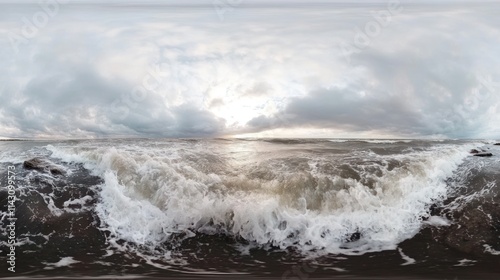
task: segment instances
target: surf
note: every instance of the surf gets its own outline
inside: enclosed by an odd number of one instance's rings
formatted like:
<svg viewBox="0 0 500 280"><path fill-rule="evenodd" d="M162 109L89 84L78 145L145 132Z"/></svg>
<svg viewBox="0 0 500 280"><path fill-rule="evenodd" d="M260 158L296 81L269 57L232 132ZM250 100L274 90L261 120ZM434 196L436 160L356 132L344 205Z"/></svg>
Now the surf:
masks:
<svg viewBox="0 0 500 280"><path fill-rule="evenodd" d="M95 174L105 179L101 186L96 211L102 223L101 227L111 233L111 238L148 249L152 252L179 234L194 236L202 234L232 236L260 246L270 245L277 248L298 250L304 253L316 252L352 255L394 249L401 242L414 236L424 226L424 221L430 217L430 206L444 200L449 192L445 180L450 177L467 156L467 151L471 145L437 145L416 150L403 149L396 153L380 154L364 149L346 150L341 153L323 153L311 152L311 143L291 150L288 144L269 154L271 143L241 143L230 149L225 145L202 141L193 143L179 142L134 144L126 143L101 146L85 145L76 148L48 146L53 156L69 161L76 160L85 164ZM318 150L329 148L326 143L322 142ZM239 160L243 155L247 160L243 163Z"/></svg>

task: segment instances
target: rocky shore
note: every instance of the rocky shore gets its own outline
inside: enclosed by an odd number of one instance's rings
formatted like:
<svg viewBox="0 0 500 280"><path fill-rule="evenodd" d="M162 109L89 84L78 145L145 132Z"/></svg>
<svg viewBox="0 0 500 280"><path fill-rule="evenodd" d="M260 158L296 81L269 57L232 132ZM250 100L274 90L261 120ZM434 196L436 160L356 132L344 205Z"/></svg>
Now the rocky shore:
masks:
<svg viewBox="0 0 500 280"><path fill-rule="evenodd" d="M479 165L468 171L470 175L465 181L451 182L447 182L459 191L449 198L442 207L438 207L434 214L445 217L451 221L451 225L433 229L433 237L453 249L462 252L472 254L479 257L488 254L488 250L496 254L500 248L500 192L497 187L497 182L500 182L500 165L496 162L489 162L485 165ZM493 153L478 148L470 151L471 155L482 157L492 157ZM500 145L500 143L496 143L495 146Z"/></svg>
<svg viewBox="0 0 500 280"><path fill-rule="evenodd" d="M18 264L18 271L30 271L34 269L26 265L30 263L36 263L37 256L44 255L56 264L61 258L79 255L83 252L90 258L94 255L100 255L105 254L105 236L97 227L100 222L92 210L97 201L97 186L103 182L101 178L94 176L80 164L56 163L44 158L33 158L15 166L17 182L20 190L16 193L18 200L15 204L16 222L16 233L19 243L18 258L24 260ZM7 192L0 192L0 200L7 200ZM71 168L71 172L66 171Z"/></svg>

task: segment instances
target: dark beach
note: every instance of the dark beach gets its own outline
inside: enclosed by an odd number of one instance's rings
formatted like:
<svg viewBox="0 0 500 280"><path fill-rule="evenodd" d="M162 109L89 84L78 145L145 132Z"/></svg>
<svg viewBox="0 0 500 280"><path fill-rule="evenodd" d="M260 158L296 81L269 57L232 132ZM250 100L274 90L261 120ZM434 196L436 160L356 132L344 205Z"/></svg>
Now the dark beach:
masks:
<svg viewBox="0 0 500 280"><path fill-rule="evenodd" d="M281 140L222 140L186 140L182 141L128 140L41 142L2 142L2 171L13 165L16 171L16 233L18 243L16 249L16 277L101 277L177 278L192 279L201 277L223 279L241 278L280 279L334 278L347 279L497 279L500 213L497 182L500 177L497 146L477 141L373 141ZM446 188L445 196L432 198L417 215L420 220L417 232L405 234L408 238L388 244L377 244L369 227L348 233L339 246L330 248L317 244L329 244L338 240L338 233L326 231L319 240L302 241L306 234L299 231L277 243L277 236L264 243L255 236L235 231L239 208L232 209L226 220L197 218L183 229L178 225L171 225L152 239L141 242L101 218L105 200L103 190L110 182L99 173L96 162L104 163L106 158L91 154L93 150L100 153L112 152L115 158L108 164L126 181L126 155L133 156L134 152L120 155L117 151L149 149L151 158L170 158L169 163L227 177L222 183L227 187L239 187L231 169L243 171L248 180L266 184L271 181L286 184L287 192L273 194L288 199L291 190L295 189L287 207L300 208L300 199L305 197L309 213L326 211L323 204L314 206L314 200L355 185L335 189L339 182L321 176L333 173L345 180L342 184L359 183L369 189L375 189L384 177L410 164L404 155L429 153L430 159L445 149L463 150L463 159L442 182ZM493 152L493 157L481 158L467 154L471 146ZM45 170L23 165L24 161L36 157L45 163ZM263 168L276 167L285 164L280 169L286 177L270 178L277 171L267 172ZM161 188L143 181L127 181L137 188ZM6 213L7 191L1 191L2 211ZM182 155L167 154L174 148L186 152ZM260 192L253 186L247 185L246 192ZM2 242L2 255L8 252L6 242ZM108 216L119 210L105 209ZM314 156L327 159L331 162L318 161ZM7 222L4 217L1 226L5 229ZM267 205L252 205L256 210ZM2 277L10 277L10 273L2 272ZM129 203L136 203L135 198L128 198ZM311 161L315 162L317 169L312 169ZM304 174L298 177L287 177L294 174ZM255 213L266 214L266 209ZM242 164L254 166L246 169ZM308 188L315 191L308 194Z"/></svg>

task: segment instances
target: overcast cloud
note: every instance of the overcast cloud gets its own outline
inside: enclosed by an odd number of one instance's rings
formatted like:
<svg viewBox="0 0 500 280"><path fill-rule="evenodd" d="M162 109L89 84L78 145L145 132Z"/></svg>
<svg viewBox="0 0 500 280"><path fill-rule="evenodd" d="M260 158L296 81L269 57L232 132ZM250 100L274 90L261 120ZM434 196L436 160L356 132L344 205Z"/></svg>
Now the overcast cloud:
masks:
<svg viewBox="0 0 500 280"><path fill-rule="evenodd" d="M76 138L99 137L211 137L234 136L316 137L404 137L500 138L500 80L500 2L441 1L425 2L410 1L392 2L357 1L349 5L339 1L275 1L272 5L262 1L221 1L222 6L214 6L211 1L147 1L97 1L83 5L83 1L45 1L47 7L0 0L0 137L55 137Z"/></svg>

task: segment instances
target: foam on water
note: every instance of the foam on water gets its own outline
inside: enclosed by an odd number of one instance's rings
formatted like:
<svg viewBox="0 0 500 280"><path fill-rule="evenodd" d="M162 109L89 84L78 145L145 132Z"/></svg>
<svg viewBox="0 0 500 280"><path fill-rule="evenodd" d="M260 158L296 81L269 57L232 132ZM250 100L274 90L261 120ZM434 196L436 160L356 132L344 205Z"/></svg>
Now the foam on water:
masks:
<svg viewBox="0 0 500 280"><path fill-rule="evenodd" d="M335 143L344 143L350 141L347 139L331 139L327 141L329 141Z"/></svg>
<svg viewBox="0 0 500 280"><path fill-rule="evenodd" d="M458 264L454 265L455 266L462 267L467 266L471 266L473 265L478 261L466 259L461 259L463 260L460 260Z"/></svg>
<svg viewBox="0 0 500 280"><path fill-rule="evenodd" d="M484 244L483 247L485 248L485 252L486 252L492 255L499 256L500 256L500 251L494 250L490 245Z"/></svg>
<svg viewBox="0 0 500 280"><path fill-rule="evenodd" d="M377 144L387 144L404 143L409 143L413 141L414 140L385 140L376 139L372 140L363 140L363 142Z"/></svg>
<svg viewBox="0 0 500 280"><path fill-rule="evenodd" d="M400 265L403 265L401 266L411 265L416 263L416 260L410 257L405 254L404 253L401 248L398 248L399 254L400 252L401 258L406 262Z"/></svg>
<svg viewBox="0 0 500 280"><path fill-rule="evenodd" d="M474 145L438 145L423 151L387 156L379 155L370 152L363 155L358 165L362 166L361 179L343 177L327 169L334 159L316 155L312 157L302 154L301 158L296 157L256 158L253 164L239 164L230 157L231 151L221 150L212 150L201 144L186 147L174 143L166 146L127 144L113 146L76 147L48 146L54 157L58 157L65 161L80 161L105 179L100 191L100 200L96 208L103 227L111 232L111 238L153 250L170 239L175 234L182 234L186 239L200 234L228 234L257 244L288 248L292 247L304 252L313 250L328 253L358 254L396 248L399 243L414 236L424 224L423 218L429 217L429 208L432 204L443 200L447 194L446 178L450 177ZM432 225L444 225L442 219L434 216L426 223ZM332 164L337 166L353 154L338 159ZM295 161L303 170L299 171L290 163ZM399 165L391 166L390 161L399 161ZM300 160L307 162L302 166Z"/></svg>
<svg viewBox="0 0 500 280"><path fill-rule="evenodd" d="M428 220L423 223L425 223L434 226L438 227L441 226L448 226L452 223L450 221L443 217L437 216L430 216Z"/></svg>
<svg viewBox="0 0 500 280"><path fill-rule="evenodd" d="M60 267L69 266L73 265L74 264L79 263L79 261L74 260L73 257L63 257L62 259L55 263L43 263L46 265L45 269L52 269Z"/></svg>
<svg viewBox="0 0 500 280"><path fill-rule="evenodd" d="M391 140L389 139L371 139L367 140L355 139L331 139L327 141L329 141L335 143L355 142L360 142L374 144L387 144L406 143L410 143L414 140L402 139Z"/></svg>

